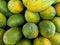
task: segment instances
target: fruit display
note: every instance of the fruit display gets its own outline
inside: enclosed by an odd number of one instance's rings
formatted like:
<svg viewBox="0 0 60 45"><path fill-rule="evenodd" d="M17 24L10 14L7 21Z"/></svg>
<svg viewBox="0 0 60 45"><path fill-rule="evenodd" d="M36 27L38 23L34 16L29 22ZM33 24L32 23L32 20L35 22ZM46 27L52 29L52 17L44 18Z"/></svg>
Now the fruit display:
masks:
<svg viewBox="0 0 60 45"><path fill-rule="evenodd" d="M0 0L0 45L60 45L60 0Z"/></svg>

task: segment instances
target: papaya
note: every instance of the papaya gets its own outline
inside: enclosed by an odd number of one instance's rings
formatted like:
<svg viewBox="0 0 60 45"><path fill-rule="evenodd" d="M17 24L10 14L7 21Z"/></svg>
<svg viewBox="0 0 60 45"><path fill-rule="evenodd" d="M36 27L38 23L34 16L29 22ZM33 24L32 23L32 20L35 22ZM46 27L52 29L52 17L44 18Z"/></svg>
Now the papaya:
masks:
<svg viewBox="0 0 60 45"><path fill-rule="evenodd" d="M11 16L10 16L7 21L7 25L10 27L15 27L19 26L23 24L25 20L24 21L24 16L21 14L15 14Z"/></svg>
<svg viewBox="0 0 60 45"><path fill-rule="evenodd" d="M19 0L10 0L8 3L8 9L13 13L21 13L19 12L23 11L23 5L21 1Z"/></svg>
<svg viewBox="0 0 60 45"><path fill-rule="evenodd" d="M4 15L8 17L12 15L12 13L8 10L7 3L5 0L0 0L0 12L2 12L4 14L6 14Z"/></svg>
<svg viewBox="0 0 60 45"><path fill-rule="evenodd" d="M60 3L58 3L54 6L56 11L56 16L60 16Z"/></svg>
<svg viewBox="0 0 60 45"><path fill-rule="evenodd" d="M30 40L27 39L23 39L19 41L16 45L32 45Z"/></svg>
<svg viewBox="0 0 60 45"><path fill-rule="evenodd" d="M22 36L21 29L17 27L14 27L9 29L4 33L3 40L3 41L5 44L12 45L16 44L20 39L21 41Z"/></svg>
<svg viewBox="0 0 60 45"><path fill-rule="evenodd" d="M5 32L5 30L1 28L0 29L0 42L3 42L3 36Z"/></svg>
<svg viewBox="0 0 60 45"><path fill-rule="evenodd" d="M37 25L33 23L27 23L23 25L22 31L24 36L29 39L32 39L37 37L39 33Z"/></svg>
<svg viewBox="0 0 60 45"><path fill-rule="evenodd" d="M40 21L40 17L38 13L36 12L32 12L28 10L26 10L25 13L25 18L27 22L34 23L38 23Z"/></svg>
<svg viewBox="0 0 60 45"><path fill-rule="evenodd" d="M56 17L52 20L55 25L57 33L58 32L60 32L60 17Z"/></svg>
<svg viewBox="0 0 60 45"><path fill-rule="evenodd" d="M6 22L7 20L5 16L5 15L0 12L0 27L5 27L6 26Z"/></svg>
<svg viewBox="0 0 60 45"><path fill-rule="evenodd" d="M55 35L49 38L49 39L52 45L60 45L60 33L55 32L57 33L53 34Z"/></svg>
<svg viewBox="0 0 60 45"><path fill-rule="evenodd" d="M53 19L56 14L55 8L52 6L50 6L50 7L40 12L40 15L42 19Z"/></svg>
<svg viewBox="0 0 60 45"><path fill-rule="evenodd" d="M47 8L52 5L55 1L56 0L22 0L23 3L25 7L29 10L33 12L39 12L46 9Z"/></svg>
<svg viewBox="0 0 60 45"><path fill-rule="evenodd" d="M39 23L39 28L41 35L47 38L48 38L52 37L55 33L56 28L53 22L46 20L44 20Z"/></svg>
<svg viewBox="0 0 60 45"><path fill-rule="evenodd" d="M54 4L60 3L60 0L55 0Z"/></svg>
<svg viewBox="0 0 60 45"><path fill-rule="evenodd" d="M51 45L50 39L49 41L47 38L43 37L39 37L35 39L33 45Z"/></svg>

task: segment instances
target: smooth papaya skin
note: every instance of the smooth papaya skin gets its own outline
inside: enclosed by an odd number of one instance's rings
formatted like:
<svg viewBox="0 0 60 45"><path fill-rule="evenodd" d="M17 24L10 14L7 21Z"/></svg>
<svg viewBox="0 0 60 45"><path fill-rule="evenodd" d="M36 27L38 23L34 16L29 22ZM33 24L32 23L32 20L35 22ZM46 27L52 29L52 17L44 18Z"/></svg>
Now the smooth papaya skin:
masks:
<svg viewBox="0 0 60 45"><path fill-rule="evenodd" d="M40 12L40 15L42 19L53 19L55 17L56 13L55 8L52 6L50 6L50 7Z"/></svg>
<svg viewBox="0 0 60 45"><path fill-rule="evenodd" d="M37 24L31 23L27 23L23 26L22 31L24 36L29 39L32 39L37 37L39 33L38 28L36 25Z"/></svg>
<svg viewBox="0 0 60 45"><path fill-rule="evenodd" d="M38 13L36 12L32 12L28 10L26 10L25 13L25 18L27 22L34 23L38 23L40 21L40 17Z"/></svg>
<svg viewBox="0 0 60 45"><path fill-rule="evenodd" d="M35 12L39 12L46 9L47 8L52 5L55 1L56 0L22 0L23 3L28 10Z"/></svg>
<svg viewBox="0 0 60 45"><path fill-rule="evenodd" d="M51 45L51 42L46 38L43 37L39 37L35 39L33 45Z"/></svg>
<svg viewBox="0 0 60 45"><path fill-rule="evenodd" d="M15 44L22 38L21 29L17 27L15 27L8 29L4 34L3 39L4 43L10 45L14 45Z"/></svg>
<svg viewBox="0 0 60 45"><path fill-rule="evenodd" d="M39 28L41 35L47 38L48 38L52 37L55 33L56 28L53 22L46 20L44 20L39 23Z"/></svg>

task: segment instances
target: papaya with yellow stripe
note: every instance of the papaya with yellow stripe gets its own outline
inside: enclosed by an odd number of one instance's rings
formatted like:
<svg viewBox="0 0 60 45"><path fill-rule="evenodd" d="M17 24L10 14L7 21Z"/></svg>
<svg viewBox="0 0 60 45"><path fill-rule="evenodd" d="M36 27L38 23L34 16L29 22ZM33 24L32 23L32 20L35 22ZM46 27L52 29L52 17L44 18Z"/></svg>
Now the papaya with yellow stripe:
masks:
<svg viewBox="0 0 60 45"><path fill-rule="evenodd" d="M57 33L53 34L55 35L51 37L50 40L51 44L54 45L60 45L60 33L55 32Z"/></svg>
<svg viewBox="0 0 60 45"><path fill-rule="evenodd" d="M48 39L43 37L38 37L40 38L36 38L34 41L33 45L51 45L51 43Z"/></svg>
<svg viewBox="0 0 60 45"><path fill-rule="evenodd" d="M40 12L40 15L42 19L53 19L55 17L56 13L55 8L52 6L50 6L50 7Z"/></svg>
<svg viewBox="0 0 60 45"><path fill-rule="evenodd" d="M60 17L56 17L52 20L56 27L56 31L59 32L60 32Z"/></svg>
<svg viewBox="0 0 60 45"><path fill-rule="evenodd" d="M56 0L22 0L23 3L28 10L35 12L39 12L46 9L47 8L52 5L55 1Z"/></svg>
<svg viewBox="0 0 60 45"><path fill-rule="evenodd" d="M56 11L56 16L60 16L60 3L58 3L54 6Z"/></svg>
<svg viewBox="0 0 60 45"><path fill-rule="evenodd" d="M23 5L21 1L19 0L10 0L8 3L8 9L13 13L19 13L23 11Z"/></svg>
<svg viewBox="0 0 60 45"><path fill-rule="evenodd" d="M34 23L38 23L40 21L40 17L38 13L36 12L32 12L28 10L26 10L25 13L25 18L27 22Z"/></svg>

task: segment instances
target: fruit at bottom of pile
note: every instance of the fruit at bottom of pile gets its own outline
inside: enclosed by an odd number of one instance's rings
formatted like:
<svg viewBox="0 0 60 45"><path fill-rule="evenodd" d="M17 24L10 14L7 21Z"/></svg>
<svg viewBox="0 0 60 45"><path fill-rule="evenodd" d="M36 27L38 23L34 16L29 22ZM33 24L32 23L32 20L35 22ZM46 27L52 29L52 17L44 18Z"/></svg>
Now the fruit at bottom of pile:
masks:
<svg viewBox="0 0 60 45"><path fill-rule="evenodd" d="M56 0L22 0L23 3L28 10L35 12L39 12L46 9L47 8L52 5L55 1Z"/></svg>
<svg viewBox="0 0 60 45"><path fill-rule="evenodd" d="M39 27L41 35L47 38L49 38L55 34L55 24L54 26L53 22L46 20L44 20L39 23Z"/></svg>
<svg viewBox="0 0 60 45"><path fill-rule="evenodd" d="M56 12L54 8L55 7L50 6L50 7L40 12L40 15L42 19L53 19L56 14Z"/></svg>
<svg viewBox="0 0 60 45"><path fill-rule="evenodd" d="M28 10L26 10L25 13L25 18L27 22L36 23L38 23L40 21L40 17L38 13L36 12L32 12Z"/></svg>
<svg viewBox="0 0 60 45"><path fill-rule="evenodd" d="M10 45L14 45L15 44L22 38L21 29L17 27L15 27L8 29L4 34L3 38L3 42L6 44Z"/></svg>
<svg viewBox="0 0 60 45"><path fill-rule="evenodd" d="M10 16L7 22L7 25L11 27L14 27L22 25L24 22L24 16L21 14L15 14L11 16Z"/></svg>
<svg viewBox="0 0 60 45"><path fill-rule="evenodd" d="M59 32L60 32L60 17L56 17L52 20L56 27L56 31Z"/></svg>
<svg viewBox="0 0 60 45"><path fill-rule="evenodd" d="M51 43L48 39L43 37L38 37L40 38L36 38L34 41L33 45L51 45Z"/></svg>
<svg viewBox="0 0 60 45"><path fill-rule="evenodd" d="M33 23L27 23L23 26L22 31L24 36L29 39L32 39L37 37L39 33L37 25Z"/></svg>
<svg viewBox="0 0 60 45"><path fill-rule="evenodd" d="M0 12L0 27L5 27L6 25L6 17L4 16L5 15Z"/></svg>
<svg viewBox="0 0 60 45"><path fill-rule="evenodd" d="M55 8L57 17L58 16L60 16L60 3L58 3L54 6Z"/></svg>
<svg viewBox="0 0 60 45"><path fill-rule="evenodd" d="M19 40L21 41L16 44L17 45L31 45L31 41L27 39L21 39L23 40Z"/></svg>
<svg viewBox="0 0 60 45"><path fill-rule="evenodd" d="M57 33L56 31L55 35L50 38L50 43L51 41L52 45L60 45L60 33Z"/></svg>
<svg viewBox="0 0 60 45"><path fill-rule="evenodd" d="M19 0L10 0L8 3L8 9L13 13L21 13L19 12L23 11L23 5L21 1Z"/></svg>

